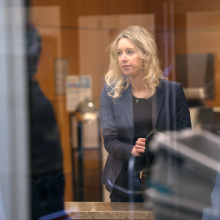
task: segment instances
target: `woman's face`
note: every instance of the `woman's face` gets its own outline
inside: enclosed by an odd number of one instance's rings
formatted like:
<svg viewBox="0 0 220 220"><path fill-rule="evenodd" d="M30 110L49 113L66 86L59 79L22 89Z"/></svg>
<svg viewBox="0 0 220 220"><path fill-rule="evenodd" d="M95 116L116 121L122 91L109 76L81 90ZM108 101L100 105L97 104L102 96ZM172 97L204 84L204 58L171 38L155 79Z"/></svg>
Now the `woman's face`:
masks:
<svg viewBox="0 0 220 220"><path fill-rule="evenodd" d="M126 38L121 38L118 43L117 53L118 55L118 60L120 68L125 75L129 77L132 77L139 76L144 73L143 68L143 60L140 58L137 50L131 42Z"/></svg>

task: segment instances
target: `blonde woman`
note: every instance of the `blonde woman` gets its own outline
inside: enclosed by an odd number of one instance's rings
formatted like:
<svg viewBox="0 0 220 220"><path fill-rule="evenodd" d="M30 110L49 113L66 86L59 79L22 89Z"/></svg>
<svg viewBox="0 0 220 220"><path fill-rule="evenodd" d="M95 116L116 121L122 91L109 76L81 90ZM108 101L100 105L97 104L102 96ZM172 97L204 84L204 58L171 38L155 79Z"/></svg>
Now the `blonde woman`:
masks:
<svg viewBox="0 0 220 220"><path fill-rule="evenodd" d="M139 170L144 167L143 160L143 155L145 148L146 135L153 129L166 130L180 130L191 127L191 123L189 110L183 90L180 84L166 79L161 72L158 58L156 45L153 37L145 28L138 26L130 26L121 32L110 45L110 63L108 71L105 76L106 83L101 94L100 105L100 114L102 133L104 140L104 146L108 153L107 161L102 176L102 181L106 188L110 193L111 202L143 202L143 198L140 192L140 181L138 176L133 175L135 172L130 173L129 166L129 162L131 158L135 158L135 163L132 167L133 171Z"/></svg>

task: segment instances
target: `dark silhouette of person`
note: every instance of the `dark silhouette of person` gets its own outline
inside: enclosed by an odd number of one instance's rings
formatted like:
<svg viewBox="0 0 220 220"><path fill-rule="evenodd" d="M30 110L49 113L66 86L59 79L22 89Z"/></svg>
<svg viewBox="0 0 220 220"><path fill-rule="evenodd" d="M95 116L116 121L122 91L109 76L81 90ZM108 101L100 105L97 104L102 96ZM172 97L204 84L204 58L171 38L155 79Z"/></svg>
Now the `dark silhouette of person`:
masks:
<svg viewBox="0 0 220 220"><path fill-rule="evenodd" d="M30 191L31 197L31 219L35 220L40 219L57 219L55 218L44 217L52 214L59 217L59 219L66 219L64 209L64 185L63 164L62 151L59 133L53 108L50 102L43 93L37 81L32 78L36 74L42 47L41 38L36 28L29 24L28 23L26 32L27 52L27 61L29 84L29 98L30 120L30 167L31 187ZM57 212L57 215L53 214Z"/></svg>

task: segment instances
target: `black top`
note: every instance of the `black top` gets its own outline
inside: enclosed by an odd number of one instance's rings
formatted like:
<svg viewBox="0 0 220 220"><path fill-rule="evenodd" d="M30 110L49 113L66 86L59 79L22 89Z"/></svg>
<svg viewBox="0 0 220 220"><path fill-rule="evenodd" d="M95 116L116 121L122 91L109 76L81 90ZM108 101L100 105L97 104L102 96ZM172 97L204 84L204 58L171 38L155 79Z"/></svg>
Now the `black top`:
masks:
<svg viewBox="0 0 220 220"><path fill-rule="evenodd" d="M141 137L145 138L148 133L152 130L152 98L145 99L143 98L137 99L137 98L133 96L133 105L134 127L134 135L133 144L135 145L136 140ZM134 167L133 168L133 172L128 170L128 163L124 161L124 164L120 174L117 179L115 183L114 190L121 191L116 189L118 189L118 187L124 190L129 190L140 191L141 187L140 182L135 180L139 175L140 170L142 170L144 165L143 162L143 157L132 157L132 159L135 159ZM132 178L134 183L136 184L132 188L131 190L128 185L129 179L130 178ZM118 193L123 194L122 192L118 192Z"/></svg>
<svg viewBox="0 0 220 220"><path fill-rule="evenodd" d="M133 105L134 125L134 138L133 142L134 146L138 138L145 138L149 131L150 132L152 129L152 98L144 99L146 98L137 98L133 96ZM136 157L135 159L135 163L134 172L138 172L143 169L144 164L143 157L144 156L140 157Z"/></svg>
<svg viewBox="0 0 220 220"><path fill-rule="evenodd" d="M134 139L133 144L135 144L136 140L141 137L144 138L145 138L148 132L152 130L152 98L144 99L146 98L141 98L137 99L137 98L133 96L133 106L134 124Z"/></svg>

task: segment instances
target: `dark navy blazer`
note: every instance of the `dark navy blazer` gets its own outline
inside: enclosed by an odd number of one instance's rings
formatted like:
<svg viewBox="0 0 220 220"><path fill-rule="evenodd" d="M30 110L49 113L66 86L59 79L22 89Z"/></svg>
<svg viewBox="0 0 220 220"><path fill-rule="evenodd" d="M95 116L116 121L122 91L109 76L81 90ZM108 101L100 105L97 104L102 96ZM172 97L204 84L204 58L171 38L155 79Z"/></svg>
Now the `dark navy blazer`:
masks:
<svg viewBox="0 0 220 220"><path fill-rule="evenodd" d="M124 161L128 162L131 156L132 144L134 136L133 108L131 84L128 89L123 92L121 97L113 101L113 98L108 95L109 87L105 84L101 94L100 105L100 114L102 133L104 140L104 144L105 148L109 154L105 166L101 179L107 190L111 193L115 182L121 171ZM174 130L178 131L187 128L191 128L191 124L190 115L187 103L181 84L166 80L161 80L155 94L152 98L152 121L153 129L157 129L165 131L170 131Z"/></svg>

